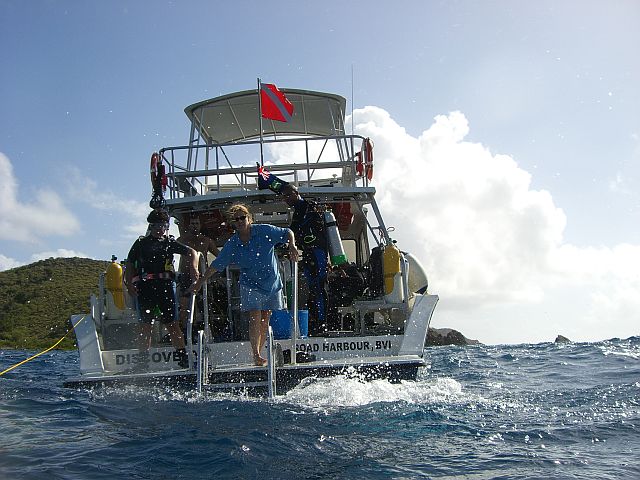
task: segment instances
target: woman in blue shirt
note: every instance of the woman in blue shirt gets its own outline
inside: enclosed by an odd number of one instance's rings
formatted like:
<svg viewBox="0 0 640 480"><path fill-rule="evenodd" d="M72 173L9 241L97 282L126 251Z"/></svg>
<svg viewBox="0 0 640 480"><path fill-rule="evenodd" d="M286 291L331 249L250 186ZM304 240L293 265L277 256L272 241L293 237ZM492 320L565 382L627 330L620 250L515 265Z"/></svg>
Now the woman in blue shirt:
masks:
<svg viewBox="0 0 640 480"><path fill-rule="evenodd" d="M253 224L253 217L245 204L235 204L226 212L236 232L225 244L220 253L198 281L194 283L192 291L197 291L208 278L218 271L223 271L230 263L240 267L240 306L242 311L248 311L250 316L249 333L254 363L260 366L265 366L268 361L261 356L260 351L266 340L271 311L283 308L281 291L283 286L279 273L274 247L288 242L289 254L294 261L298 261L298 253L293 232L287 228L282 228L267 224Z"/></svg>

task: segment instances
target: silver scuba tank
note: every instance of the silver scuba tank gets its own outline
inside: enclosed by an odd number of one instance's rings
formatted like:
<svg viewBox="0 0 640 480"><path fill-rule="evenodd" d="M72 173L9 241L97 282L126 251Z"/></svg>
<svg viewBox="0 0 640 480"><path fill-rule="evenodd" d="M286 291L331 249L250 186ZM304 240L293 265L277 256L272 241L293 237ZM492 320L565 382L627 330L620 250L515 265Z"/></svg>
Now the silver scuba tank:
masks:
<svg viewBox="0 0 640 480"><path fill-rule="evenodd" d="M348 262L343 247L336 220L331 210L326 210L324 213L324 220L325 224L331 264L335 266Z"/></svg>

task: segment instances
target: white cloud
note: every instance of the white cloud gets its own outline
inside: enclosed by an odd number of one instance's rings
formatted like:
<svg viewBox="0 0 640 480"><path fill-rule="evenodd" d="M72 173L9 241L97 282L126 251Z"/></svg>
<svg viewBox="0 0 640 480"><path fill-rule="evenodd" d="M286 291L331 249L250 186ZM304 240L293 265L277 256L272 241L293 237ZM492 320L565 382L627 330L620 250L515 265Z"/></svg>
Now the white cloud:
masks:
<svg viewBox="0 0 640 480"><path fill-rule="evenodd" d="M374 106L354 111L357 134L374 138L375 169L374 180L379 204L388 226L394 226L400 248L414 253L428 269L431 291L442 297L434 323L440 326L464 326L477 334L481 341L533 341L552 340L560 327L575 334L577 340L592 340L637 334L640 287L640 246L622 245L612 248L579 248L562 242L566 218L548 191L531 189L531 175L519 167L510 156L493 154L484 146L464 140L470 129L465 116L459 112L437 117L432 125L417 138L410 135L383 110ZM439 314L452 324L444 325L437 320Z"/></svg>
<svg viewBox="0 0 640 480"><path fill-rule="evenodd" d="M547 269L550 254L561 242L565 219L563 212L554 206L549 192L530 190L530 175L518 167L514 160L504 155L494 155L481 145L463 141L469 130L466 118L459 112L437 117L434 124L418 138L410 137L386 112L375 107L369 107L357 112L356 132L377 139L374 148L376 160L374 179L380 205L388 225L396 226L401 247L416 254L431 272L433 286L446 296L452 308L475 308L480 304L540 300L541 294L539 274Z"/></svg>
<svg viewBox="0 0 640 480"><path fill-rule="evenodd" d="M0 271L3 271L18 267L22 265L24 264L12 258L10 258L4 255L0 254Z"/></svg>
<svg viewBox="0 0 640 480"><path fill-rule="evenodd" d="M620 172L617 172L615 178L609 180L608 183L609 190L615 193L618 193L626 195L630 195L633 193L631 188L627 185L627 181Z"/></svg>
<svg viewBox="0 0 640 480"><path fill-rule="evenodd" d="M579 248L563 242L563 234L567 219L562 209L555 205L550 191L531 189L531 174L524 170L509 155L495 154L481 144L464 141L470 130L466 117L460 111L438 116L430 127L417 137L411 136L383 109L371 106L354 111L355 133L374 139L374 182L378 202L387 226L396 227L391 235L402 249L413 253L428 270L431 291L440 295L441 301L434 318L435 326L458 328L470 337L489 343L552 341L557 334L564 334L575 340L594 340L638 334L640 299L640 246L622 245L611 248ZM274 163L289 163L304 156L304 150L299 145L288 148L270 148Z"/></svg>
<svg viewBox="0 0 640 480"><path fill-rule="evenodd" d="M143 202L125 199L122 198L102 185L99 186L97 182L85 176L75 167L68 167L67 185L69 193L75 198L81 200L96 209L107 211L113 211L119 214L127 214L136 219L141 216L145 218L149 211L148 205Z"/></svg>
<svg viewBox="0 0 640 480"><path fill-rule="evenodd" d="M31 201L24 203L18 199L18 183L14 176L12 165L8 157L0 152L0 203L2 207L0 211L0 240L7 240L30 243L38 243L42 238L55 235L64 236L69 236L79 231L80 225L73 213L69 211L56 193L48 189L40 189L34 193L34 197Z"/></svg>
<svg viewBox="0 0 640 480"><path fill-rule="evenodd" d="M96 181L86 177L76 167L69 167L67 179L67 191L75 200L86 204L95 209L103 211L105 215L116 215L120 218L129 217L123 226L122 224L120 237L124 239L133 239L144 233L147 228L146 217L150 210L147 203L122 198L115 193L98 185Z"/></svg>

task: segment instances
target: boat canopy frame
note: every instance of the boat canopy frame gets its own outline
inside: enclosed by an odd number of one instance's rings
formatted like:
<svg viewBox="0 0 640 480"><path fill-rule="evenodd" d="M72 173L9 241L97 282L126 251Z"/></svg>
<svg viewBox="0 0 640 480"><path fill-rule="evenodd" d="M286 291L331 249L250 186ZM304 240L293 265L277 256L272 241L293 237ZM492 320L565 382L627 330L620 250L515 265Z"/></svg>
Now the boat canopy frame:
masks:
<svg viewBox="0 0 640 480"><path fill-rule="evenodd" d="M364 149L371 148L369 140L360 135L345 134L345 114L346 100L341 96L329 93L292 89L280 89L295 107L290 122L280 122L260 118L259 93L257 89L234 93L196 103L187 107L185 112L191 123L189 145L165 147L158 152L166 167L168 193L167 204L173 209L197 209L215 200L222 201L242 195L246 198L268 195L269 191L258 191L258 174L256 163L262 165L283 180L296 185L304 196L311 196L321 202L330 202L332 198L341 197L362 207L371 203L379 226L369 230L379 232L375 242L389 243L390 239L374 200L375 190L370 184L373 164L366 164L366 159L370 157ZM283 161L283 148L288 153Z"/></svg>
<svg viewBox="0 0 640 480"><path fill-rule="evenodd" d="M319 177L315 170L338 169L339 183L355 187L358 175L363 180L362 185L367 186L370 179L364 175L362 163L358 165L356 160L364 158L355 151L364 144L364 136L345 134L345 115L346 101L344 97L329 93L286 88L281 90L294 107L290 121L282 122L260 118L260 98L258 90L247 90L218 97L193 104L185 108L185 112L190 121L190 134L188 146L166 148L160 151L169 167L168 172L174 187L170 191L171 199L198 194L212 193L211 183L216 185L215 191L219 193L221 186L221 176L233 174L241 189L251 189L256 182L257 173L252 165L257 162L262 165L265 161L265 149L277 149L281 143L293 144L290 148L302 149L295 144L302 141L305 159L302 167L295 165L290 166L292 179L298 186L301 175L311 184L314 176ZM233 162L230 157L230 150L245 152L240 162ZM286 170L270 165L269 170L282 172ZM331 143L335 143L335 149L327 148ZM179 153L187 156L178 160Z"/></svg>

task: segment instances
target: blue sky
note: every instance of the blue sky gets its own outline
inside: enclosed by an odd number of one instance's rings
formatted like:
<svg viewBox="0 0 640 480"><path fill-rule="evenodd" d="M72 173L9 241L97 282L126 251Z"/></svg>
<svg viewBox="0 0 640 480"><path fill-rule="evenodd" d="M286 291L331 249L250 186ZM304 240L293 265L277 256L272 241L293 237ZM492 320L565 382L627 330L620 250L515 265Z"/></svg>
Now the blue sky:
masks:
<svg viewBox="0 0 640 480"><path fill-rule="evenodd" d="M633 1L517 1L397 2L331 1L309 4L299 2L25 1L0 0L0 270L52 256L123 257L143 227L150 192L148 161L151 152L163 146L187 143L188 127L183 108L202 99L255 87L257 77L284 87L326 91L344 95L353 107L357 133L370 133L376 144L376 162L391 182L376 182L384 212L397 226L399 244L407 244L428 267L433 291L442 297L433 325L452 327L488 343L552 340L558 332L582 341L638 334L640 299L640 67L636 53L640 40L640 3Z"/></svg>

